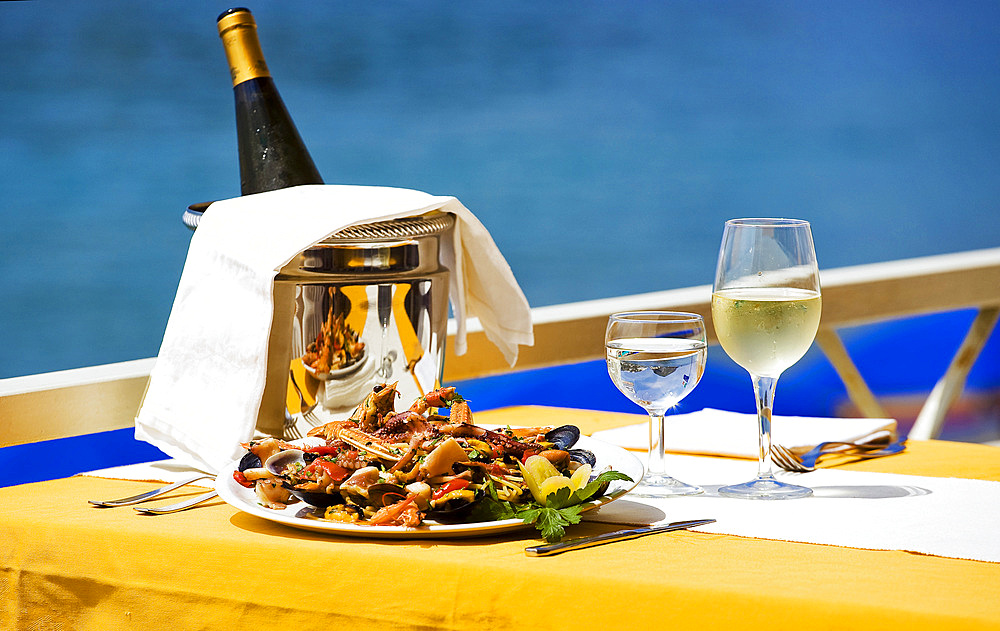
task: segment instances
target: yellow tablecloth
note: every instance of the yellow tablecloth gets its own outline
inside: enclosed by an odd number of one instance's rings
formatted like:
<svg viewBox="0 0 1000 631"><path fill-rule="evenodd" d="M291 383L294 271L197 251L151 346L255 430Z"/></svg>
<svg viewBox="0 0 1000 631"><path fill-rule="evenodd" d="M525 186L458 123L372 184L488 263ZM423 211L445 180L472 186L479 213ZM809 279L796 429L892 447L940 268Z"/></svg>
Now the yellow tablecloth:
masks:
<svg viewBox="0 0 1000 631"><path fill-rule="evenodd" d="M568 626L586 629L724 628L729 629L1000 629L1000 564L687 532L664 534L543 558L526 558L522 548L537 541L533 530L479 539L404 541L334 537L287 528L239 512L219 500L173 515L146 517L129 508L99 509L86 505L86 499L121 497L156 486L148 483L77 477L0 489L0 629L219 629L266 628L302 631L313 629L556 629ZM1000 448L938 441L914 441L902 455L845 466L849 469L1000 480ZM547 408L517 408L477 414L482 423L540 424L577 423L587 432L637 421L637 416ZM613 526L587 523L573 529L572 536L609 531ZM189 488L162 503L200 492ZM705 517L678 514L677 519Z"/></svg>

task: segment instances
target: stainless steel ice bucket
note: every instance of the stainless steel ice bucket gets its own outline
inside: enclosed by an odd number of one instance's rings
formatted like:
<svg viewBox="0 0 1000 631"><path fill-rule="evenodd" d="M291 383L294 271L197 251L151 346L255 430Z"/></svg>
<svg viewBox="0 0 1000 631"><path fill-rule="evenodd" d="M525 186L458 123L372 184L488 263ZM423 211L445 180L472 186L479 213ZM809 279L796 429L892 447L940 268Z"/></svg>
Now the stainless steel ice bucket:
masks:
<svg viewBox="0 0 1000 631"><path fill-rule="evenodd" d="M274 282L274 319L269 347L267 383L257 428L264 433L280 436L286 408L291 415L311 410L310 417L328 420L346 417L378 382L398 383L402 403L408 405L412 400L439 385L442 374L448 315L449 270L440 263L440 238L454 228L455 218L448 212L430 216L400 219L349 227L301 253L280 270Z"/></svg>

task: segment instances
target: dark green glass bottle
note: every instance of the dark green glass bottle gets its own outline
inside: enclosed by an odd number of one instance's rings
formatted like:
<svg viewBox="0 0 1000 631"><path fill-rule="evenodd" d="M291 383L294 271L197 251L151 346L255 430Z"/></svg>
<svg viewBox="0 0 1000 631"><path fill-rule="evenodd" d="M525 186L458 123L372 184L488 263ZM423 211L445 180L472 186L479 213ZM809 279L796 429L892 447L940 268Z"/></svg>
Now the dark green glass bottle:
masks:
<svg viewBox="0 0 1000 631"><path fill-rule="evenodd" d="M241 193L245 195L305 184L323 184L322 179L285 106L266 65L258 39L256 23L250 11L245 8L232 8L218 17L218 31L223 42L233 79L241 182Z"/></svg>
<svg viewBox="0 0 1000 631"><path fill-rule="evenodd" d="M232 8L220 15L217 21L219 34L223 42L234 85L238 150L242 196L304 184L323 184L322 179L285 106L266 65L258 39L256 23L250 11L245 8ZM212 202L204 202L190 205L182 217L183 223L193 230L197 228L203 213Z"/></svg>

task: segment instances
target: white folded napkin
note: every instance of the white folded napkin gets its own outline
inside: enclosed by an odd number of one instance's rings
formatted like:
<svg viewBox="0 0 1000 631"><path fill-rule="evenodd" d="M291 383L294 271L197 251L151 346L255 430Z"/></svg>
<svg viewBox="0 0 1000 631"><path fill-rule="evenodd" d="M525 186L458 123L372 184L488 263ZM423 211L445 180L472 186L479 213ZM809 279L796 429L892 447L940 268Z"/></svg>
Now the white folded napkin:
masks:
<svg viewBox="0 0 1000 631"><path fill-rule="evenodd" d="M716 493L719 486L749 481L756 474L756 464L743 460L667 455L666 473L688 483L701 486L706 492L701 495L655 499L626 496L584 516L587 520L632 525L712 518L717 522L697 527L697 531L760 538L880 550L899 550L945 557L1000 562L1000 538L993 535L1000 520L1000 482L968 479L944 478L825 469L803 474L777 472L777 479L812 488L815 495L800 500L756 501L721 497Z"/></svg>
<svg viewBox="0 0 1000 631"><path fill-rule="evenodd" d="M434 196L414 190L381 187L306 185L216 202L207 209L193 238L144 401L136 419L136 437L152 444L169 455L208 472L216 472L240 454L239 443L251 438L264 388L267 348L273 307L272 286L277 271L300 252L348 226L437 211L453 212L457 220L451 239L441 239L441 261L450 271L450 298L457 329L454 348L459 355L465 352L466 317L478 317L486 335L513 365L520 345L533 344L530 308L509 267L485 227L454 197Z"/></svg>
<svg viewBox="0 0 1000 631"><path fill-rule="evenodd" d="M665 423L665 451L669 452L758 458L759 445L756 415L705 408L699 411L685 414L667 415ZM802 417L774 415L772 419L772 442L791 448L814 445L826 441L853 441L880 430L896 431L896 421L892 419ZM649 447L649 423L644 423L595 432L594 438L628 449L647 451Z"/></svg>

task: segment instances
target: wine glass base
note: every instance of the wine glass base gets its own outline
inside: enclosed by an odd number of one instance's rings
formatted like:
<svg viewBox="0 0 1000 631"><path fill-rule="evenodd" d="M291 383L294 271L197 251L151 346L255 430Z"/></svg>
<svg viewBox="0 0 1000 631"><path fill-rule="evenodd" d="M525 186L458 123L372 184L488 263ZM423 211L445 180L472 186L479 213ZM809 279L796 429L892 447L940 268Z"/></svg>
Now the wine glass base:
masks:
<svg viewBox="0 0 1000 631"><path fill-rule="evenodd" d="M663 474L646 474L629 494L634 497L651 498L692 495L700 494L704 492L702 488L682 482L670 476Z"/></svg>
<svg viewBox="0 0 1000 631"><path fill-rule="evenodd" d="M803 498L813 495L812 489L806 487L779 482L773 478L759 477L751 481L742 484L720 487L717 492L722 496L744 499L775 500Z"/></svg>

